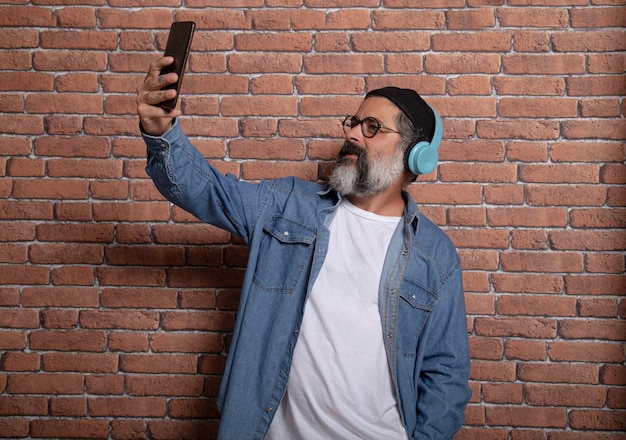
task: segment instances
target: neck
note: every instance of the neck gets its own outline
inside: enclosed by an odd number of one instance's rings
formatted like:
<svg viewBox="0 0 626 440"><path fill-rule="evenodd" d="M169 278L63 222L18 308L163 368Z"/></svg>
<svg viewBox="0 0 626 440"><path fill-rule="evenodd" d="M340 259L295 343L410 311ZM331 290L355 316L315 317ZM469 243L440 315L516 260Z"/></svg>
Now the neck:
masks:
<svg viewBox="0 0 626 440"><path fill-rule="evenodd" d="M399 217L403 214L406 204L401 192L401 188L399 188L395 185L393 185L382 192L369 196L347 196L348 200L354 205L359 208L373 213L378 215Z"/></svg>

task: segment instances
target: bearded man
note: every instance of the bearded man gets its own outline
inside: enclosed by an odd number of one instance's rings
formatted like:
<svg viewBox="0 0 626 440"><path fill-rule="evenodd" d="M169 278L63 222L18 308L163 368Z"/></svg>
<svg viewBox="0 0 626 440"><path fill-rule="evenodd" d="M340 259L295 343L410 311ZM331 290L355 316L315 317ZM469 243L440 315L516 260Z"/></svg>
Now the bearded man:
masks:
<svg viewBox="0 0 626 440"><path fill-rule="evenodd" d="M220 173L194 148L177 123L181 110L164 111L158 104L175 96L176 91L162 88L176 81L176 74L159 74L173 60L167 56L152 63L145 79L137 91L137 109L148 154L147 171L162 194L172 202L206 222L238 235L250 248L234 332L218 400L221 416L218 439L292 439L450 439L460 429L469 397L469 357L461 266L455 249L448 237L421 213L404 188L420 174L432 171L436 164L442 124L436 112L413 90L387 87L369 92L354 115L344 118L345 141L327 186L291 177L250 183Z"/></svg>

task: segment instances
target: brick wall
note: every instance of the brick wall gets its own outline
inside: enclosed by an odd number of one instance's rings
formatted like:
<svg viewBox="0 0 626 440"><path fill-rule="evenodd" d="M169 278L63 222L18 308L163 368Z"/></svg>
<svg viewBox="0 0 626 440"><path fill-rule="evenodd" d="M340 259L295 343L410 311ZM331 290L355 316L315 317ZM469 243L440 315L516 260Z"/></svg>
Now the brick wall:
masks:
<svg viewBox="0 0 626 440"><path fill-rule="evenodd" d="M219 417L215 402L236 307L247 251L240 241L170 205L157 193L144 171L146 150L139 136L133 95L149 64L162 51L171 20L195 20L198 24L183 92L184 128L202 152L221 169L251 180L287 175L315 179L326 176L341 139L340 117L355 111L366 90L389 84L416 88L441 113L445 127L439 168L409 189L424 212L445 229L458 246L464 268L472 360L472 398L458 439L569 440L622 439L626 429L624 272L626 179L624 169L625 15L624 0L87 0L0 0L0 438L99 438L132 439L214 438Z"/></svg>

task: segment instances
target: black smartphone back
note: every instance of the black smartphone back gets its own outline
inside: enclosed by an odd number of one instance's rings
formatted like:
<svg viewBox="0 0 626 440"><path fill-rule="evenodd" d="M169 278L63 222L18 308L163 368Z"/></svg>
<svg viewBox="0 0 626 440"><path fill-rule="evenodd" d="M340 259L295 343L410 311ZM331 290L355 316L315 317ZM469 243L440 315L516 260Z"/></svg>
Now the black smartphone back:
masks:
<svg viewBox="0 0 626 440"><path fill-rule="evenodd" d="M164 54L166 56L173 56L174 62L162 70L161 74L176 72L179 80L175 83L164 87L164 89L175 89L177 93L173 99L161 103L158 105L165 109L175 109L185 69L195 27L195 23L191 21L185 21L181 22L174 22L171 26Z"/></svg>

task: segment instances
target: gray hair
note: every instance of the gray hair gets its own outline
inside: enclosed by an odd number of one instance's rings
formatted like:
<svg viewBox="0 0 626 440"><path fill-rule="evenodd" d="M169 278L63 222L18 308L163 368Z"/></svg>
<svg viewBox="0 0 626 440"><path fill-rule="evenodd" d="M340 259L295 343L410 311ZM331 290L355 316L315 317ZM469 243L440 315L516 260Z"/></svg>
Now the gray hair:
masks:
<svg viewBox="0 0 626 440"><path fill-rule="evenodd" d="M403 111L399 111L395 121L397 129L400 135L400 140L398 147L405 152L405 165L407 159L408 149L424 138L422 127L415 127L413 124ZM407 177L405 180L405 185L416 180L417 176L411 173L407 166L405 166Z"/></svg>

